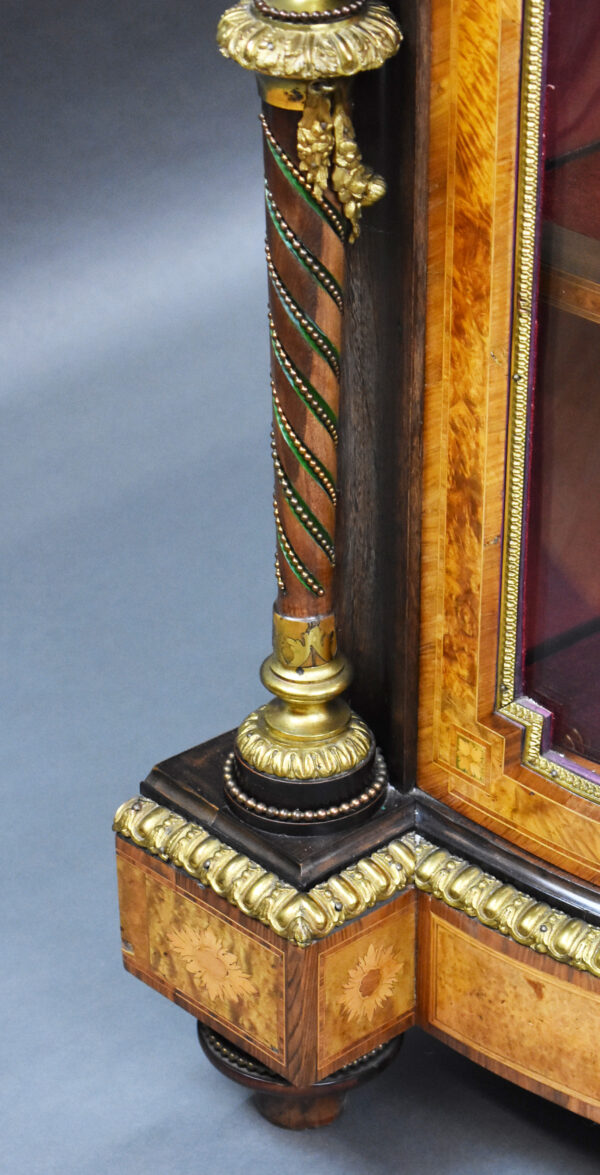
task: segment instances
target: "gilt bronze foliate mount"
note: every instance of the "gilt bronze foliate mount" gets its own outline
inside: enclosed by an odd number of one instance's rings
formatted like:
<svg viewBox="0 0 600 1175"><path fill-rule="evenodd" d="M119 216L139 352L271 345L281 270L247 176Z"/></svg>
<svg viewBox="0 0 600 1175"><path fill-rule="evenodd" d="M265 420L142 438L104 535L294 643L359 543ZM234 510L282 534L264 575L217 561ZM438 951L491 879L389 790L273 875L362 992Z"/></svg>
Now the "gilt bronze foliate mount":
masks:
<svg viewBox="0 0 600 1175"><path fill-rule="evenodd" d="M352 124L350 82L355 74L380 67L398 50L402 36L389 9L373 0L276 0L242 0L222 16L217 38L222 53L256 74L261 98L264 151L273 424L272 449L275 478L274 510L277 540L276 575L279 590L273 617L273 650L262 666L260 677L274 699L241 722L224 777L228 802L243 820L276 831L311 832L353 827L381 805L387 788L386 769L371 732L342 696L352 680L351 666L337 645L334 584L337 493L337 455L346 249L358 237L362 210L385 195L385 181L363 162Z"/></svg>

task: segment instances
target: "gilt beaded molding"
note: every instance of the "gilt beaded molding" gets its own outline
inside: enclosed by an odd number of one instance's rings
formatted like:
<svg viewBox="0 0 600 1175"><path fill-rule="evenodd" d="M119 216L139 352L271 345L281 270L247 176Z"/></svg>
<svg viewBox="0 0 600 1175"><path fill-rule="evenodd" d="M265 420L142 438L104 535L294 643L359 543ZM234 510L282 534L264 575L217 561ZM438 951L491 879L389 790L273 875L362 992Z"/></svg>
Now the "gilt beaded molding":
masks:
<svg viewBox="0 0 600 1175"><path fill-rule="evenodd" d="M209 831L149 799L136 796L117 809L113 829L143 849L180 868L246 914L300 947L307 947L380 902L390 900L411 885L522 945L562 963L600 978L600 929L535 899L441 847L434 845L413 831L395 839L304 893L212 835Z"/></svg>

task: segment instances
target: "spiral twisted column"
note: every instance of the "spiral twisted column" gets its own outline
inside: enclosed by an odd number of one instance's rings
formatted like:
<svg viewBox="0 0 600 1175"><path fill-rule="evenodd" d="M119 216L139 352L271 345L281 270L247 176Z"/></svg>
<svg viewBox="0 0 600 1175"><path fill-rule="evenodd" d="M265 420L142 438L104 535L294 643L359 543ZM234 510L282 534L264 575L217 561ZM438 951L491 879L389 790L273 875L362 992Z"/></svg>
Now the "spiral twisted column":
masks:
<svg viewBox="0 0 600 1175"><path fill-rule="evenodd" d="M343 301L345 217L328 191L317 200L299 167L295 147L299 117L264 104L262 118L265 147L265 196L267 215L266 257L269 282L269 315L273 417L272 449L275 472L276 571L279 589L277 608L281 613L296 617L323 616L333 611L338 424Z"/></svg>
<svg viewBox="0 0 600 1175"><path fill-rule="evenodd" d="M385 193L385 185L362 161L352 129L348 83L341 77L379 65L398 48L400 37L392 17L382 5L363 0L344 5L323 0L282 0L276 8L265 0L242 0L221 22L219 39L222 50L248 68L256 69L263 103L261 117L264 146L267 266L269 293L277 597L273 617L273 652L261 668L261 678L275 699L248 717L237 731L235 750L226 770L226 790L230 803L251 822L297 832L357 822L381 803L386 787L386 770L367 725L351 711L343 694L351 679L350 665L337 648L334 591L338 429L344 300L345 249L357 235L361 209Z"/></svg>

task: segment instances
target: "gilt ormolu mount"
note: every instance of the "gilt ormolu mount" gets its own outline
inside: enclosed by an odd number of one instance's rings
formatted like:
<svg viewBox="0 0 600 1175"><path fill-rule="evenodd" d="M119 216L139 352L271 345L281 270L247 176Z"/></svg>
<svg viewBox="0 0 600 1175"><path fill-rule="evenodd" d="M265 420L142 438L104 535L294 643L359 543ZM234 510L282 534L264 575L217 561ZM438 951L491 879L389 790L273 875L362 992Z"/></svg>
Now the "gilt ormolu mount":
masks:
<svg viewBox="0 0 600 1175"><path fill-rule="evenodd" d="M538 810L544 835L551 836L555 811L531 778L511 810L522 822L514 834L477 815L494 803L494 787L506 762L498 797L510 804L511 770L522 776L515 728L504 736L491 702L488 732L480 704L493 681L489 650L482 645L471 655L481 617L490 628L490 601L468 609L452 593L461 575L474 595L484 532L485 590L499 598L490 565L497 553L502 490L463 474L486 452L495 476L502 478L503 425L495 417L485 435L485 405L465 415L465 406L488 387L477 375L490 264L510 272L510 224L515 183L505 142L518 110L518 18L497 28L498 5L483 3L474 22L468 6L434 4L431 78L430 331L425 493L427 503L423 592L426 638L422 644L421 790L401 793L391 786L372 732L343 699L351 670L337 646L335 580L338 434L358 392L347 379L345 404L339 404L343 314L362 211L384 194L383 181L363 163L356 139L369 160L368 138L355 134L350 81L355 72L380 69L401 41L390 12L374 3L245 2L225 14L218 33L222 51L259 76L264 144L272 382L277 584L273 649L261 673L275 699L233 731L159 765L116 818L124 962L127 969L192 1013L199 1021L202 1045L214 1064L254 1089L259 1107L270 1119L295 1128L333 1119L347 1089L383 1067L405 1028L417 1021L485 1065L593 1117L600 1105L596 1063L587 1046L599 1024L600 900L589 870L569 879L545 862L530 831ZM431 443L437 379L462 425ZM427 4L402 3L398 10L414 55L417 9L423 55L429 36ZM570 800L569 818L581 820L577 851L590 853L591 813ZM449 442L446 515L431 499ZM579 1054L573 1073L546 1047L540 1063L537 1044L555 1040L557 1057ZM453 554L445 580L433 576L443 543ZM439 635L441 589L450 593L444 632ZM488 177L496 204L489 211L478 186ZM493 323L508 352L510 293L507 289L504 333ZM428 663L434 657L443 691L431 687ZM451 299L450 327L436 317L447 296ZM545 859L559 866L568 840ZM525 64L534 51L524 23ZM504 136L497 158L491 127ZM440 698L447 711L427 715ZM492 310L503 309L496 284ZM494 1003L497 986L511 996ZM473 427L482 434L467 452ZM493 402L504 412L499 384ZM453 360L437 359L438 344Z"/></svg>

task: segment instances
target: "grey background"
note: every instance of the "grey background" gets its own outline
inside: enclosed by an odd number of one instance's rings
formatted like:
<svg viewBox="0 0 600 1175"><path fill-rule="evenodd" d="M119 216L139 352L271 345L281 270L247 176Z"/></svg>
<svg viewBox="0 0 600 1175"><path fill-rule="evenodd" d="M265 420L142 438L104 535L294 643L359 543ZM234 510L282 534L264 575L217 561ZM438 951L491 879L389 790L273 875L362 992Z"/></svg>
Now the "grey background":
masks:
<svg viewBox="0 0 600 1175"><path fill-rule="evenodd" d="M0 1170L31 1175L209 1171L386 1172L417 1166L422 1173L597 1172L598 1128L488 1075L417 1031L409 1034L399 1058L385 1076L354 1095L342 1120L324 1131L294 1135L273 1128L253 1112L246 1092L212 1070L199 1051L191 1018L121 970L110 819L154 762L232 726L262 698L256 670L269 646L273 548L268 451L267 357L257 102L252 79L217 55L213 31L223 0L4 0L1 16L2 86L2 446L3 828L2 1107Z"/></svg>

